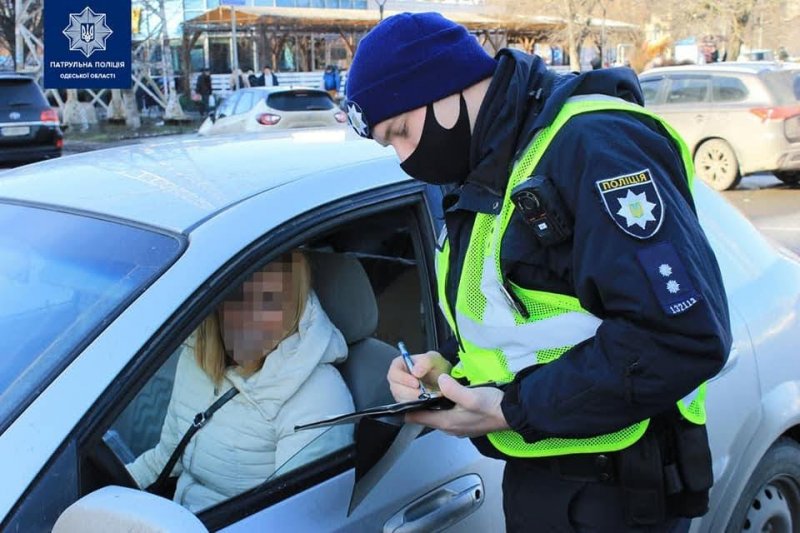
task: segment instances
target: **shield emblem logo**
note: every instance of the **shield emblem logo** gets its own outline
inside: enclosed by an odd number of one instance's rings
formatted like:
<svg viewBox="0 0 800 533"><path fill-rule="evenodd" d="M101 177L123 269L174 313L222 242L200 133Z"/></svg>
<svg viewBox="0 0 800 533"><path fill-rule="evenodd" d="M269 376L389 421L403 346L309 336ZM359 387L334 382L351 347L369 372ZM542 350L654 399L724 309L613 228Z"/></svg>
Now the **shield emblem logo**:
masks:
<svg viewBox="0 0 800 533"><path fill-rule="evenodd" d="M654 235L661 227L664 217L664 205L649 169L645 169L634 173L596 181L596 185L604 204L605 210L620 229L629 235L638 239L646 239Z"/></svg>
<svg viewBox="0 0 800 533"><path fill-rule="evenodd" d="M95 23L81 23L80 27L81 35L81 40L82 40L88 43L94 41L95 37Z"/></svg>

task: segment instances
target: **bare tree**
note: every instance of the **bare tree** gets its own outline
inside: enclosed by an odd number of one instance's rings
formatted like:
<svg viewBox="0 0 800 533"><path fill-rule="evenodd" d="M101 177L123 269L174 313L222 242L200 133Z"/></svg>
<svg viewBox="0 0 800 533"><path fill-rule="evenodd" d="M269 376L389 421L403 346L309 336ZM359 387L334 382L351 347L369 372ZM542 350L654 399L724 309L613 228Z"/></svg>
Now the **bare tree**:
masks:
<svg viewBox="0 0 800 533"><path fill-rule="evenodd" d="M573 70L580 70L580 51L584 42L588 36L592 34L591 24L593 11L601 4L596 0L560 0L560 14L565 20L565 28L566 40L569 51L570 64Z"/></svg>
<svg viewBox="0 0 800 533"><path fill-rule="evenodd" d="M504 15L513 16L519 13L555 16L563 20L563 28L549 37L553 43L562 43L568 49L570 66L576 70L580 70L580 51L584 42L595 30L592 25L594 13L602 7L599 0L490 0L490 5Z"/></svg>
<svg viewBox="0 0 800 533"><path fill-rule="evenodd" d="M35 36L41 39L43 33L42 26L43 22L42 17L42 0L31 0L18 2L17 0L0 0L0 47L4 48L10 52L15 70L17 67L16 63L17 51L17 12L16 5L20 4L28 15L28 20L26 24L27 29Z"/></svg>

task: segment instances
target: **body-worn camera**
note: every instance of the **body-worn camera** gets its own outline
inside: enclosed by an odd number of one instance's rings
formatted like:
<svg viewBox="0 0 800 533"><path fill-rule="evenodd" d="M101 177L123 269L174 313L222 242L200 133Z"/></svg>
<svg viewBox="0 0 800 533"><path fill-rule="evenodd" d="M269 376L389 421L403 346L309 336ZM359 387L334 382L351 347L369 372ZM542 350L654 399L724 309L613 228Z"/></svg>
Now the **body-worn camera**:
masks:
<svg viewBox="0 0 800 533"><path fill-rule="evenodd" d="M572 233L573 221L563 201L551 180L545 176L536 175L527 179L512 189L511 198L517 210L527 225L532 228L539 241L545 246L551 246L568 240Z"/></svg>

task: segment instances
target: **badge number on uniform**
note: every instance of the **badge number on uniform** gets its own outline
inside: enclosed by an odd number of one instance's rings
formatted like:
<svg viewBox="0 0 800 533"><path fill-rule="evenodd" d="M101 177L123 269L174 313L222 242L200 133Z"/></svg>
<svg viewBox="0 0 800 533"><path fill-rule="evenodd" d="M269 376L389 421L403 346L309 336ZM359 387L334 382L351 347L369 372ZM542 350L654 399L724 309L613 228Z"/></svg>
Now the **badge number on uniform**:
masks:
<svg viewBox="0 0 800 533"><path fill-rule="evenodd" d="M638 239L646 239L652 237L660 228L663 222L664 206L658 190L649 170L645 169L633 173L596 181L596 185L603 201L606 211L615 223L626 233Z"/></svg>

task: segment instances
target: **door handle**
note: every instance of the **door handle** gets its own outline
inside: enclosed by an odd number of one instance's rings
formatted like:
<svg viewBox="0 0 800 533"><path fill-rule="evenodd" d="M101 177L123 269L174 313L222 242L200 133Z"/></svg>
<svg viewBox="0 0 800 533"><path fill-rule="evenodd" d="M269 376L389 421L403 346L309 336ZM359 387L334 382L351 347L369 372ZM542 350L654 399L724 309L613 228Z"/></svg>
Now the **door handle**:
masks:
<svg viewBox="0 0 800 533"><path fill-rule="evenodd" d="M705 115L699 114L695 116L695 118L697 122L701 122L705 120Z"/></svg>
<svg viewBox="0 0 800 533"><path fill-rule="evenodd" d="M384 525L383 533L431 533L443 530L458 522L476 510L482 504L484 497L484 490L481 478L475 474L470 474L456 479L435 489L419 498L392 516Z"/></svg>

